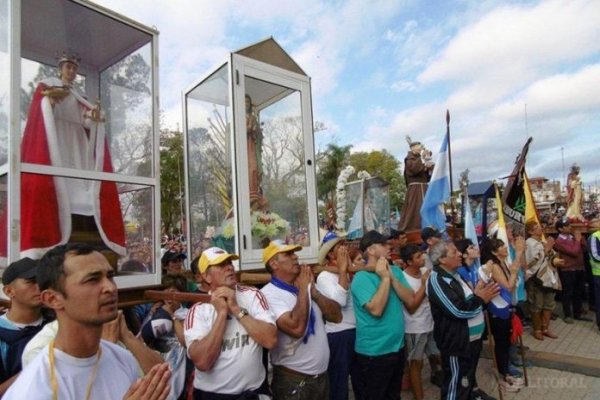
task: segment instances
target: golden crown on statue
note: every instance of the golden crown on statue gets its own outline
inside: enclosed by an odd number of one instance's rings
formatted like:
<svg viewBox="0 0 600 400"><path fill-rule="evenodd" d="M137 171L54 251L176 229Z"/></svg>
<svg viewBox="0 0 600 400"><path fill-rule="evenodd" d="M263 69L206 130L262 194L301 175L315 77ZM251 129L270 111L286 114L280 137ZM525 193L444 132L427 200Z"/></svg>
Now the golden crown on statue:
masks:
<svg viewBox="0 0 600 400"><path fill-rule="evenodd" d="M66 62L69 62L79 66L81 61L81 58L78 53L72 52L63 51L61 55L57 57L59 67L62 63Z"/></svg>

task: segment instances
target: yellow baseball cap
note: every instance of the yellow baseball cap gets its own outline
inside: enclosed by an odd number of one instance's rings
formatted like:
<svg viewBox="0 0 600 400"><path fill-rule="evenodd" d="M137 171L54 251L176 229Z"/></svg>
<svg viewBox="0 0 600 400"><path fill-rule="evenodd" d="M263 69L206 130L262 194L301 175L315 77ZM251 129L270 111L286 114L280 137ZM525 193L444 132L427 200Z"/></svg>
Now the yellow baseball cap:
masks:
<svg viewBox="0 0 600 400"><path fill-rule="evenodd" d="M210 266L217 265L227 260L236 260L240 258L237 255L228 253L224 250L220 248L216 247L211 247L202 252L201 256L198 263L200 273L204 273Z"/></svg>
<svg viewBox="0 0 600 400"><path fill-rule="evenodd" d="M270 242L268 246L263 250L263 262L266 264L271 258L277 254L292 251L296 252L302 250L302 246L298 245L287 245L279 240L275 240Z"/></svg>

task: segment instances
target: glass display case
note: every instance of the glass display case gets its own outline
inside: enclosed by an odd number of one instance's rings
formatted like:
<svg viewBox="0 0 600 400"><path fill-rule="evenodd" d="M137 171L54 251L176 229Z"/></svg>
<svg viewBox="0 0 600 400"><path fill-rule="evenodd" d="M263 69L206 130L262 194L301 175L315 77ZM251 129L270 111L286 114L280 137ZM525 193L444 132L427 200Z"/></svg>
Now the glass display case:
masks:
<svg viewBox="0 0 600 400"><path fill-rule="evenodd" d="M492 181L485 181L470 183L467 188L468 198L465 201L463 193L463 207L470 206L476 233L479 239L482 240L486 239L488 234L487 229L492 222L497 220L497 214L494 185ZM462 213L464 216L464 209Z"/></svg>
<svg viewBox="0 0 600 400"><path fill-rule="evenodd" d="M318 217L317 213L310 79L273 38L261 42L232 53L229 60L183 93L185 149L186 157L187 207L190 237L190 248L194 249L193 257L209 246L218 246L240 255L239 269L263 268L262 249L271 240L279 240L304 246L299 253L302 262L316 262L318 251Z"/></svg>
<svg viewBox="0 0 600 400"><path fill-rule="evenodd" d="M345 229L347 233L347 238L351 240L359 239L368 231L375 230L385 235L389 235L391 226L389 191L389 184L381 178L375 177L369 178L347 183L345 187L346 197L346 213L349 217L345 222Z"/></svg>
<svg viewBox="0 0 600 400"><path fill-rule="evenodd" d="M160 283L159 253L160 229L158 90L158 32L93 3L83 0L1 0L0 5L0 168L0 267L25 256L37 259L54 246L70 242L84 242L98 247L118 270L117 283L121 289Z"/></svg>

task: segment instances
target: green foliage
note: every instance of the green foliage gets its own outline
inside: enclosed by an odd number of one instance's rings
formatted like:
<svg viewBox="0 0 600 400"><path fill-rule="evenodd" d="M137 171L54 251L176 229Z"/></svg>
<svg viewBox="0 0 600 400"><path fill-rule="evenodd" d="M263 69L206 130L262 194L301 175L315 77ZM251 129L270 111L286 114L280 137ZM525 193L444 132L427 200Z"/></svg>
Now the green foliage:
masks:
<svg viewBox="0 0 600 400"><path fill-rule="evenodd" d="M166 131L162 131L160 139L160 159L161 211L161 216L162 228L169 232L175 227L179 225L183 217L185 192L184 189L184 179L183 136L181 132Z"/></svg>
<svg viewBox="0 0 600 400"><path fill-rule="evenodd" d="M58 71L57 67L39 63L38 66L38 70L35 76L31 81L27 83L27 90L21 88L21 107L20 111L22 121L26 120L28 115L30 105L33 98L33 95L38 84L41 80L46 79L52 77L58 77Z"/></svg>
<svg viewBox="0 0 600 400"><path fill-rule="evenodd" d="M349 163L350 151L353 145L340 146L333 144L328 144L327 149L317 155L317 184L318 198L325 202L330 201L334 201L337 181L341 172Z"/></svg>
<svg viewBox="0 0 600 400"><path fill-rule="evenodd" d="M390 186L390 206L392 210L396 208L401 209L405 198L406 188L404 178L400 169L401 162L385 149L381 150L375 150L368 152L359 152L351 154L349 158L349 164L353 166L357 172L363 170L388 182Z"/></svg>

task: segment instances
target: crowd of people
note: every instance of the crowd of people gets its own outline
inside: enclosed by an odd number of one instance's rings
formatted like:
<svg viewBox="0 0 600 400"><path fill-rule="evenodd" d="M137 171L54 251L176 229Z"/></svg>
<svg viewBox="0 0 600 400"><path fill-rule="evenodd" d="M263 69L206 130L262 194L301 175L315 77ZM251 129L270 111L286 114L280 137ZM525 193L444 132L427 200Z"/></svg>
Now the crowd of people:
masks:
<svg viewBox="0 0 600 400"><path fill-rule="evenodd" d="M91 247L79 244L60 245L50 250L38 261L25 258L11 264L2 275L5 294L11 299L10 310L0 317L0 392L5 399L38 398L215 399L348 399L351 391L356 399L400 399L404 374L408 377L415 399L424 399L423 368L427 360L430 366L430 382L440 387L441 399L494 399L480 388L475 377L484 339L493 339L495 366L503 391L518 392L524 381L516 368L515 319L531 321L533 338L548 341L558 337L550 328L558 292L561 296L565 322L590 321L583 306L587 259L593 275L596 293L600 290L600 231L586 239L563 220L557 222L558 238L545 237L539 223L526 223L524 235L509 228L508 243L491 236L480 247L467 238L449 242L433 227L421 230L423 245L408 244L404 232L394 231L390 237L370 230L356 243L347 242L343 235L329 231L321 240L318 268L300 264L297 253L303 247L272 241L263 251L263 262L272 279L261 289L240 284L233 264L239 257L215 246L206 249L189 263L191 271L186 273L182 262L186 255L171 248L162 255L164 291L205 294L206 302L167 300L118 311L115 272L104 256Z"/></svg>

